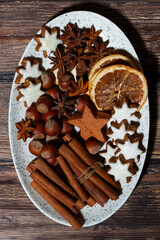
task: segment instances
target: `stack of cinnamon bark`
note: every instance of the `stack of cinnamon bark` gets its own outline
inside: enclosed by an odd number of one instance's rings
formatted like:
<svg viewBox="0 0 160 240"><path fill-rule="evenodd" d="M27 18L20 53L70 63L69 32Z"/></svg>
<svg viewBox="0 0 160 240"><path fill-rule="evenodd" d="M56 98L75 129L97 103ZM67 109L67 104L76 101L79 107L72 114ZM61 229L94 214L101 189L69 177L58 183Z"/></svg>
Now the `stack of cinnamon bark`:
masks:
<svg viewBox="0 0 160 240"><path fill-rule="evenodd" d="M65 219L78 231L82 226L84 221L80 216L79 212L85 205L89 205L91 207L97 203L103 207L110 197L110 199L115 200L118 198L118 190L121 186L111 178L107 173L103 167L102 163L95 160L77 139L76 137L71 135L72 134L68 134L63 137L65 142L59 149L59 156L57 157L57 161L65 177L66 178L62 178L60 173L55 168L50 166L46 161L40 157L34 160L27 166L27 170L31 173L30 177L34 180L31 183L31 185L53 208Z"/></svg>

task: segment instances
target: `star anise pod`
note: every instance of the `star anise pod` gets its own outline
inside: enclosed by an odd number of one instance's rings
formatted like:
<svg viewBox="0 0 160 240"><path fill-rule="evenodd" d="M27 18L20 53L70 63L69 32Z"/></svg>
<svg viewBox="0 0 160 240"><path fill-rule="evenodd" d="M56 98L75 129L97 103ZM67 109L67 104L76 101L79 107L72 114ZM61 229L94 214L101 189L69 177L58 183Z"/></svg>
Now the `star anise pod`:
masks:
<svg viewBox="0 0 160 240"><path fill-rule="evenodd" d="M108 40L104 42L96 42L94 46L90 46L89 49L90 57L89 57L91 64L91 66L93 66L95 62L99 61L102 58L112 53L114 49L113 47L107 47L108 43L109 45L109 40Z"/></svg>
<svg viewBox="0 0 160 240"><path fill-rule="evenodd" d="M77 47L84 48L85 46L86 41L87 43L86 36L87 35L86 31L81 31L83 30L79 29L78 30L73 32L73 31L70 33L71 37L64 43L66 44L68 48L72 48Z"/></svg>
<svg viewBox="0 0 160 240"><path fill-rule="evenodd" d="M63 58L63 55L57 46L56 51L55 51L52 53L56 56L54 57L49 57L49 60L50 58L53 62L50 63L53 64L52 70L54 70L58 68L60 72L65 73L65 62Z"/></svg>
<svg viewBox="0 0 160 240"><path fill-rule="evenodd" d="M68 71L72 71L72 70L77 64L76 71L77 69L77 74L80 75L84 75L88 69L86 62L87 59L88 61L88 57L85 53L84 55L84 49L82 48L74 48L70 50L68 49L66 50L67 54L64 57L64 58L66 62L66 66Z"/></svg>
<svg viewBox="0 0 160 240"><path fill-rule="evenodd" d="M23 117L22 120L18 123L15 124L17 129L18 129L17 136L17 140L20 140L21 139L25 142L27 138L31 138L32 136L32 131L35 129L29 125L31 125L31 121L30 120L28 121L24 121Z"/></svg>
<svg viewBox="0 0 160 240"><path fill-rule="evenodd" d="M65 116L68 118L69 117L69 113L68 113L70 109L70 112L73 112L74 110L74 105L75 99L68 99L66 98L68 97L63 94L60 95L59 93L58 100L54 100L54 102L56 106L53 107L52 110L57 110L58 112L58 118L62 118L60 117Z"/></svg>
<svg viewBox="0 0 160 240"><path fill-rule="evenodd" d="M58 38L61 39L63 42L64 43L70 38L72 38L72 32L76 31L77 27L77 23L73 24L72 23L68 23L64 28L64 30L61 30L63 34Z"/></svg>
<svg viewBox="0 0 160 240"><path fill-rule="evenodd" d="M73 81L71 83L72 87L71 85L69 88L68 94L70 97L75 96L86 93L88 90L88 82L83 83L83 77L81 77L80 79L79 77L77 84Z"/></svg>
<svg viewBox="0 0 160 240"><path fill-rule="evenodd" d="M63 58L65 63L65 65L68 71L72 71L77 64L77 59L75 55L70 52L69 52L65 54Z"/></svg>
<svg viewBox="0 0 160 240"><path fill-rule="evenodd" d="M79 48L77 52L77 65L76 70L78 75L81 76L85 74L88 70L87 62L88 60L88 55L84 53L84 49L80 48Z"/></svg>
<svg viewBox="0 0 160 240"><path fill-rule="evenodd" d="M89 38L88 44L88 48L93 44L91 43L95 44L96 41L100 38L99 35L102 31L102 30L95 31L95 29L94 25L92 25L88 34L87 35L88 40Z"/></svg>

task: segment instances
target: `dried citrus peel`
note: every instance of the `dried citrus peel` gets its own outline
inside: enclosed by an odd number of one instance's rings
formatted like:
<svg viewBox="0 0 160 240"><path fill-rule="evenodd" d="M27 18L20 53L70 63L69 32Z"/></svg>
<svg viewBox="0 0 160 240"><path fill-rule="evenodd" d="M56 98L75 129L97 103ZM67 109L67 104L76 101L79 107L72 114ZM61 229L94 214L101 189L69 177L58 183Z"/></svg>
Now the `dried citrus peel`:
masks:
<svg viewBox="0 0 160 240"><path fill-rule="evenodd" d="M125 65L128 65L134 68L136 68L133 62L127 57L121 54L113 54L108 56L107 56L101 59L97 62L94 65L91 70L89 74L89 80L91 80L93 76L94 77L98 70L99 70L110 65L116 64L120 62L123 62L127 64Z"/></svg>
<svg viewBox="0 0 160 240"><path fill-rule="evenodd" d="M142 72L124 65L112 65L98 71L95 77L93 78L91 82L89 80L89 93L90 97L95 104L98 110L104 111L105 110L109 110L113 108L115 102L121 98L129 98L132 103L136 103L140 104L137 110L138 112L145 102L148 94L148 88L146 79Z"/></svg>

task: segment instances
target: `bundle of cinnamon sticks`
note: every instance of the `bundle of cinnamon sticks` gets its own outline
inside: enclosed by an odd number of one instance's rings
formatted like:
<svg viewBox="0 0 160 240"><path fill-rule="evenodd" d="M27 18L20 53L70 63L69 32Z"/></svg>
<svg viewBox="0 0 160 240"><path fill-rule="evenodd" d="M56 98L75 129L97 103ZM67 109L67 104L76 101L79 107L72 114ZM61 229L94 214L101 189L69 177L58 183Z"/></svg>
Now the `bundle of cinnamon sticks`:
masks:
<svg viewBox="0 0 160 240"><path fill-rule="evenodd" d="M46 161L40 157L34 160L27 166L27 170L31 173L30 175L33 180L31 186L65 219L77 230L81 228L84 222L83 218L80 215L80 210L87 204L91 207L97 203L103 207L110 197L110 199L115 200L119 197L117 191L121 186L111 178L104 169L102 164L97 162L89 153L84 147L76 138L70 134L64 136L65 143L59 148L59 156L57 157L57 161L65 177L63 180L61 174L57 171L55 167L51 167Z"/></svg>

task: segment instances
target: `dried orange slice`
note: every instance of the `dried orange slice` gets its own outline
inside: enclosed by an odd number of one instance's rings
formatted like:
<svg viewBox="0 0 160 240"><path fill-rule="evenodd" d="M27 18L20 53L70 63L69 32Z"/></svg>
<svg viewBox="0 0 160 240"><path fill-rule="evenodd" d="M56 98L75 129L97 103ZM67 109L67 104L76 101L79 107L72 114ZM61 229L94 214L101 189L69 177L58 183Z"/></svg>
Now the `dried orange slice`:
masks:
<svg viewBox="0 0 160 240"><path fill-rule="evenodd" d="M106 67L110 65L117 64L121 64L126 65L131 67L136 68L133 62L127 57L121 54L114 54L104 57L97 62L95 63L90 72L88 77L90 81L92 77L93 77L95 73L102 68Z"/></svg>
<svg viewBox="0 0 160 240"><path fill-rule="evenodd" d="M148 88L146 79L142 72L132 68L125 65L112 65L98 71L94 78L91 80L89 88L89 93L90 97L95 104L98 110L104 111L105 110L111 110L117 101L121 101L125 98L129 99L132 103L136 103L140 104L137 110L138 112L145 102L148 94Z"/></svg>

